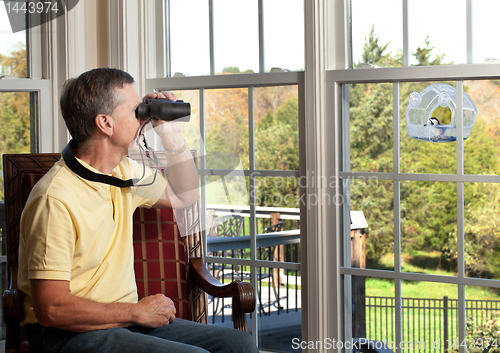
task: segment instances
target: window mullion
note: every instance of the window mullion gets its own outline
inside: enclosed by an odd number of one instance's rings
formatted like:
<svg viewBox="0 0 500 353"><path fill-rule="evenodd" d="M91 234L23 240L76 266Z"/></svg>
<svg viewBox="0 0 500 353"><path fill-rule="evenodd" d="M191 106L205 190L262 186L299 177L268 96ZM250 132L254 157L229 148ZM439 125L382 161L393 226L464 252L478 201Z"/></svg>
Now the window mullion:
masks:
<svg viewBox="0 0 500 353"><path fill-rule="evenodd" d="M209 37L210 59L210 75L215 75L215 70L214 49L214 5L213 0L209 0Z"/></svg>
<svg viewBox="0 0 500 353"><path fill-rule="evenodd" d="M264 53L265 55L264 40L264 15L265 17L263 6L263 0L258 0L258 19L259 25L258 23L259 33L259 72L264 74L265 70L265 58Z"/></svg>

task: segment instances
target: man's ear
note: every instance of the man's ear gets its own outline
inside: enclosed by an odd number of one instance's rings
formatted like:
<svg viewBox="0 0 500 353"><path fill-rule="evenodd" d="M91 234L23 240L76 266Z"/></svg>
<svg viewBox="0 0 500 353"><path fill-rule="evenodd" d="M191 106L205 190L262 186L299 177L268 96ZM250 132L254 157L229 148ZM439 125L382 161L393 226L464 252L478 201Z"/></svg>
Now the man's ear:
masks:
<svg viewBox="0 0 500 353"><path fill-rule="evenodd" d="M113 121L111 116L103 114L98 114L95 119L95 121L97 128L98 129L108 136L111 136L113 132Z"/></svg>

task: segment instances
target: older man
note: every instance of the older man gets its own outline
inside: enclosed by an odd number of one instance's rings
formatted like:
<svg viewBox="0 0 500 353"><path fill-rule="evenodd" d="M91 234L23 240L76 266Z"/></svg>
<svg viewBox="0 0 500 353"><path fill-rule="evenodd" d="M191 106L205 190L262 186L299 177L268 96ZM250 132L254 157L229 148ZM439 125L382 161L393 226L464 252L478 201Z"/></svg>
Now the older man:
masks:
<svg viewBox="0 0 500 353"><path fill-rule="evenodd" d="M198 197L198 175L179 122L153 121L155 131L161 139L169 164L175 166L141 186L119 187L80 176L62 159L37 183L29 197L22 215L21 224L18 283L25 295L23 324L29 340L29 349L33 352L231 352L258 352L251 336L241 331L196 323L175 318L176 311L171 299L159 294L138 300L133 269L132 226L132 214L137 207L177 208L191 205ZM142 102L133 85L134 80L128 73L114 69L94 69L66 82L60 102L62 114L73 140L71 144L73 159L86 170L98 175L111 176L123 180L139 180L143 175L143 167L127 157L130 145L134 142L144 121L136 118L136 108ZM170 93L156 93L146 97L161 97L176 100ZM148 168L146 175L151 176L154 172Z"/></svg>

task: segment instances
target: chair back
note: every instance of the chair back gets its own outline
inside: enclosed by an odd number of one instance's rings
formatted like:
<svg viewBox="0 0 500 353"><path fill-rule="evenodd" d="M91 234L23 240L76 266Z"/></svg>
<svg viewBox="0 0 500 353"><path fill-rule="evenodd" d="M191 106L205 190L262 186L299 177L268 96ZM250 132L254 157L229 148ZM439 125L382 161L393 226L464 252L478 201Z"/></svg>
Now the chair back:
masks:
<svg viewBox="0 0 500 353"><path fill-rule="evenodd" d="M163 293L174 301L177 311L177 317L204 323L208 323L206 307L206 294L194 285L188 275L189 257L202 257L201 238L199 223L199 203L197 202L187 209L176 211L176 218L172 210L138 208L134 214L134 265L139 298L158 293ZM30 192L36 183L62 156L58 153L46 153L42 154L11 154L3 156L5 197L7 252L7 262L9 289L4 292L4 317L6 325L6 352L19 352L25 339L19 324L22 318L22 302L24 295L18 288L17 280L18 266L18 252L21 214ZM187 234L186 238L180 235Z"/></svg>
<svg viewBox="0 0 500 353"><path fill-rule="evenodd" d="M227 215L214 218L212 222L211 230L213 233L212 235L223 237L233 237L240 236L242 229L244 225L244 217L237 215Z"/></svg>

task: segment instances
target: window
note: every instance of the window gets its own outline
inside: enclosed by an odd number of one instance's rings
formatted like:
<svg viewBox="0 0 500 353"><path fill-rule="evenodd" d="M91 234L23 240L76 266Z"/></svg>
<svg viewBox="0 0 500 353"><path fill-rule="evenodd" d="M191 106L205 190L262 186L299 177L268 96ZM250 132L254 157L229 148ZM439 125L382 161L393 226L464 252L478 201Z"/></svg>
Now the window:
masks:
<svg viewBox="0 0 500 353"><path fill-rule="evenodd" d="M497 331L500 278L497 262L497 191L500 180L497 155L498 143L496 118L500 112L494 107L498 98L498 65L445 65L478 62L475 54L485 52L484 40L473 32L486 24L470 21L476 11L484 11L482 3L465 1L443 2L439 6L447 6L447 14L456 20L453 31L444 34L446 27L433 28L442 12L438 6L413 1L394 1L395 20L385 24L387 13L374 16L374 27L362 19L368 8L380 6L380 2L352 0L353 52L354 68L361 62L395 68L329 71L326 79L340 89L344 104L341 121L342 151L341 175L344 200L342 206L344 225L344 262L340 272L344 275L345 295L345 342L356 338L380 348L384 343L391 349L451 350L494 347L499 344L491 334L478 335L490 322L492 331ZM432 105L410 105L414 91L422 98L432 89L436 89ZM359 234L351 225L353 211L362 211L367 223ZM412 118L412 107L418 107L422 123L417 128ZM445 86L453 93L446 102L442 100L446 95L436 88ZM364 26L364 41L360 38L357 26ZM426 136L414 132L414 128L429 131ZM436 117L441 125L431 125L430 117ZM467 118L472 115L476 118L470 126ZM425 26L416 26L424 20L430 23ZM426 43L419 47L414 38ZM489 3L491 12L497 4ZM410 56L404 53L404 48L409 48ZM425 66L399 68L394 66ZM404 26L409 30L403 37ZM495 30L490 22L487 27ZM437 68L429 65L443 65Z"/></svg>
<svg viewBox="0 0 500 353"><path fill-rule="evenodd" d="M485 1L447 0L436 2L429 0L389 0L383 2L384 11L379 11L381 3L377 1L361 0L351 0L352 18L352 52L354 68L363 63L387 67L420 65L479 64L500 58L500 52L495 46L491 46L488 39L497 34L499 30L490 24L495 22L489 18L500 6L496 1ZM385 48L383 54L377 53L377 48ZM385 56L390 54L390 58Z"/></svg>
<svg viewBox="0 0 500 353"><path fill-rule="evenodd" d="M238 279L252 282L257 292L257 311L249 317L250 329L262 349L290 351L292 338L301 336L301 276L299 190L299 119L303 119L299 98L303 89L303 15L303 3L299 1L210 1L200 0L184 1L170 0L165 2L167 55L151 47L150 52L157 66L156 71L149 70L151 76L162 76L162 62L165 66L166 78L153 78L146 80L146 90L173 90L180 99L191 102L191 121L183 125L183 132L191 149L197 149L201 188L202 218L206 233L206 262L213 275L222 281ZM209 299L210 323L231 326L231 304L229 299L219 300ZM230 230L223 234L213 227L221 223ZM270 72L272 67L287 69L276 72ZM280 337L288 340L277 346ZM156 39L163 36L156 31Z"/></svg>
<svg viewBox="0 0 500 353"><path fill-rule="evenodd" d="M0 125L0 154L11 153L26 153L42 151L52 151L52 128L53 124L52 116L50 81L37 79L33 76L28 58L31 54L31 66L41 65L41 57L38 52L29 45L30 41L26 39L28 31L12 33L9 20L4 5L0 3L0 110L2 114ZM3 234L5 227L4 187L3 172L3 161L0 161L0 249L0 289L2 293L8 286L6 268L6 240ZM5 328L3 325L0 335L0 339L5 339Z"/></svg>

